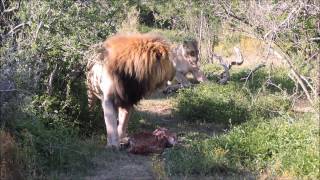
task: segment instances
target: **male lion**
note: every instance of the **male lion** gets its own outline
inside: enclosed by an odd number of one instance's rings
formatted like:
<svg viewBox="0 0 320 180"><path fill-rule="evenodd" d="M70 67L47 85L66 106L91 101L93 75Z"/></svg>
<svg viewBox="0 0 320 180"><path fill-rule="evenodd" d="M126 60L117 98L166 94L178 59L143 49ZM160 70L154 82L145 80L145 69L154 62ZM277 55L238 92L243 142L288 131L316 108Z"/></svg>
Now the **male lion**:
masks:
<svg viewBox="0 0 320 180"><path fill-rule="evenodd" d="M109 38L103 43L101 51L98 55L89 60L87 67L87 77L88 95L89 109L96 99L100 99L102 105L107 132L107 146L119 148L120 141L127 137L127 131L128 119L133 106L135 104L144 97L164 85L168 80L172 80L175 74L175 70L171 61L169 60L170 46L162 37L148 34L134 34L130 35L116 35Z"/></svg>

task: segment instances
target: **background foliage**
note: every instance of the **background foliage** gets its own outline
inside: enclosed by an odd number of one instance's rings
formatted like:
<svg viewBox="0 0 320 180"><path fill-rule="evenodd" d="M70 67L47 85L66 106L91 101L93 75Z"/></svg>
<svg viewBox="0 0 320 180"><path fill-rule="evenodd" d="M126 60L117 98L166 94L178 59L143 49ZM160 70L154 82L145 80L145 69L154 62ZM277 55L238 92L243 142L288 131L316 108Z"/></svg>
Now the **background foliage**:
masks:
<svg viewBox="0 0 320 180"><path fill-rule="evenodd" d="M90 157L97 152L95 142L84 140L90 137L105 140L105 136L100 136L105 130L101 115L101 109L98 105L94 113L88 113L84 75L86 62L85 55L90 46L117 32L153 32L162 34L175 44L180 43L185 39L194 38L199 42L201 67L211 82L191 88L180 90L175 98L175 115L184 123L194 125L215 123L231 130L220 136L190 137L183 147L173 149L166 153L166 170L169 175L213 174L218 170L224 169L260 172L270 170L273 176L301 176L309 178L319 177L319 156L315 152L319 151L317 146L319 133L315 116L298 114L293 111L294 102L306 98L315 112L320 107L319 94L319 55L320 39L319 18L320 6L318 1L224 1L218 0L196 1L187 1L173 0L169 1L99 0L88 1L82 0L49 0L11 1L1 0L0 7L0 138L0 162L12 162L5 166L0 164L7 177L47 178L49 173L63 171L63 169L85 171L84 167L78 164L91 164ZM233 49L236 46L240 47L244 55L258 60L241 68L232 68L230 83L224 86L217 84L218 76L222 69L212 53L218 53L228 60L233 59ZM270 63L276 51L282 59L285 65ZM251 77L246 76L261 62L267 67L254 72Z"/></svg>

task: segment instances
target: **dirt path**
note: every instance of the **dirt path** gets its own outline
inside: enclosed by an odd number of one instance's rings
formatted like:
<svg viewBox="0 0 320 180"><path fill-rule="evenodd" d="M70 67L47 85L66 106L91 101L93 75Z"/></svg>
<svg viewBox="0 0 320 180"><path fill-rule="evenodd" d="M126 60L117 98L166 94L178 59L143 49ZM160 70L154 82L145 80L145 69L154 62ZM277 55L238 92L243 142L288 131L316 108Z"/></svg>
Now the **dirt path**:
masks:
<svg viewBox="0 0 320 180"><path fill-rule="evenodd" d="M229 174L217 172L215 176L205 177L194 176L182 177L180 176L168 177L164 169L164 164L157 155L144 156L129 154L125 151L112 151L106 150L101 154L97 155L94 159L95 168L83 179L89 180L128 180L126 179L135 180L170 179L192 179L196 180L203 179L233 179L236 177L242 179L256 179L249 174ZM137 125L132 123L131 126L136 126L136 131L146 130L151 131L157 127L166 127L180 135L181 140L184 133L197 132L204 132L209 135L215 135L224 131L223 127L211 124L197 124L197 126L185 124L179 121L173 114L173 101L169 98L153 98L151 99L143 100L136 108L134 116L139 116L139 119L144 119ZM77 179L82 179L81 177Z"/></svg>
<svg viewBox="0 0 320 180"><path fill-rule="evenodd" d="M106 179L115 180L128 180L126 179L135 180L145 180L158 179L160 175L158 173L155 167L153 159L154 159L156 155L146 156L135 155L129 154L124 151L116 152L110 151L105 153L107 154L100 155L94 158L95 167L93 171L89 173L90 174L83 179L92 180L108 180ZM148 124L152 123L151 127L152 126L162 126L166 127L172 125L173 118L171 114L172 110L172 104L170 100L164 99L157 99L153 100L143 100L136 108L136 113L147 118ZM148 130L149 126L142 123L139 128L141 130Z"/></svg>
<svg viewBox="0 0 320 180"><path fill-rule="evenodd" d="M95 159L96 164L97 168L88 176L83 179L89 180L123 180L129 179L136 180L147 180L156 178L152 170L152 162L150 157L142 156L131 155L127 153L123 152L116 155L116 158L113 159L113 161L109 161L100 159Z"/></svg>

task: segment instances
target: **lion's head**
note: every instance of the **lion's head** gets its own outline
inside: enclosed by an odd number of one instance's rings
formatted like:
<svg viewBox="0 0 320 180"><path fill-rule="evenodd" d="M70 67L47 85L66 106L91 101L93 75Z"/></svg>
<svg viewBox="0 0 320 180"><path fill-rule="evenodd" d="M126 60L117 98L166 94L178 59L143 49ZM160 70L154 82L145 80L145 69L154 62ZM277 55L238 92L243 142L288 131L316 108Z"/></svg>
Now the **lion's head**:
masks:
<svg viewBox="0 0 320 180"><path fill-rule="evenodd" d="M131 105L137 103L140 99L164 85L169 80L173 79L175 73L175 69L171 61L169 60L170 46L165 39L157 35L143 34L133 34L129 35L116 35L106 40L103 45L105 49L104 56L105 65L113 80L117 103L121 105Z"/></svg>

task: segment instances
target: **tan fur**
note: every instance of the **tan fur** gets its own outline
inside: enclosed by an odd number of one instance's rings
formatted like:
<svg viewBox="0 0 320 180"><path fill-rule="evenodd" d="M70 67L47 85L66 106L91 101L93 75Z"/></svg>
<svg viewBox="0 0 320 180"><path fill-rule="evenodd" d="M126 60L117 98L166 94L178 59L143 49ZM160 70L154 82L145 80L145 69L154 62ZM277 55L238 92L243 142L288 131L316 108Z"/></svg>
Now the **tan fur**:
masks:
<svg viewBox="0 0 320 180"><path fill-rule="evenodd" d="M148 90L153 91L160 86L163 85L163 79L172 79L175 71L174 68L169 60L169 56L170 46L164 39L159 36L153 35L148 35L137 34L133 35L119 35L109 38L103 45L106 50L105 60L109 62L106 64L108 69L111 73L119 71L123 72L131 76L135 76L138 81L147 80L148 82Z"/></svg>
<svg viewBox="0 0 320 180"><path fill-rule="evenodd" d="M108 136L108 145L111 146L119 147L119 138L125 138L128 121L133 105L137 103L140 99L146 96L162 86L169 80L172 80L175 74L175 69L172 62L169 59L170 48L168 43L160 36L145 34L133 34L129 35L116 35L107 39L102 46L102 50L95 52L93 56L89 57L87 77L88 95L89 108L93 105L96 99L101 99ZM117 128L117 118L119 122Z"/></svg>
<svg viewBox="0 0 320 180"><path fill-rule="evenodd" d="M175 77L178 82L179 83L183 85L181 86L187 86L191 85L190 81L186 78L187 73L192 73L194 78L198 81L201 82L207 81L206 77L205 76L201 70L200 71L198 60L199 62L199 52L197 44L198 43L194 40L189 40L191 41L186 41L182 44L176 47L172 47L172 51L170 59L172 60L176 69L176 75Z"/></svg>

